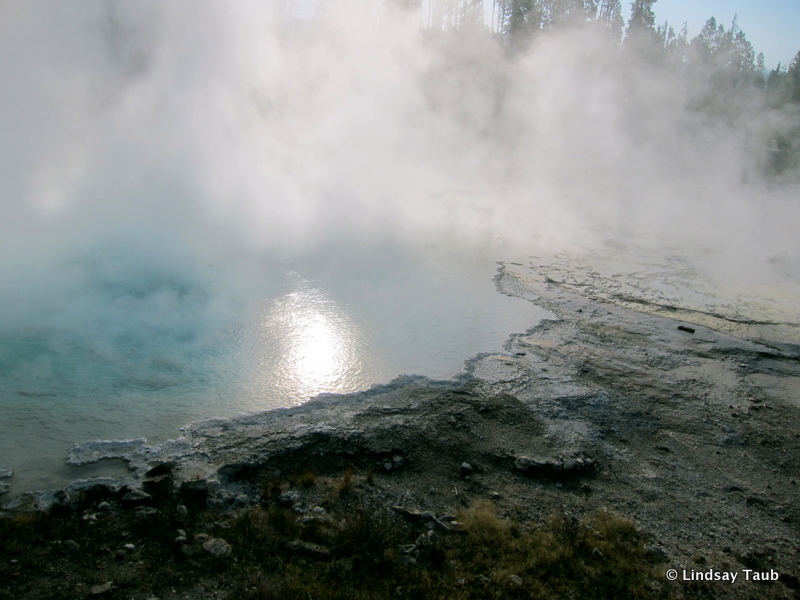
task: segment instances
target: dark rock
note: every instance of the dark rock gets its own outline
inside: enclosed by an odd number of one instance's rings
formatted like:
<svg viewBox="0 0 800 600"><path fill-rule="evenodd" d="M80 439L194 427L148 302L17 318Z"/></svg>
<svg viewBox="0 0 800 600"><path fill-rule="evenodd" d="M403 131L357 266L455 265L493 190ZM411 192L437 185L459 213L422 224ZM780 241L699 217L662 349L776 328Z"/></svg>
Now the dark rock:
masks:
<svg viewBox="0 0 800 600"><path fill-rule="evenodd" d="M645 558L652 562L666 562L668 559L668 555L666 551L662 548L657 546L645 545Z"/></svg>
<svg viewBox="0 0 800 600"><path fill-rule="evenodd" d="M695 329L691 327L682 325L680 325L676 327L678 330L693 334L695 333Z"/></svg>
<svg viewBox="0 0 800 600"><path fill-rule="evenodd" d="M410 509L402 506L391 506L391 509L410 521L423 521L423 513L420 511L414 509Z"/></svg>
<svg viewBox="0 0 800 600"><path fill-rule="evenodd" d="M143 480L142 485L142 490L154 497L160 499L167 499L171 494L173 487L172 478L170 474L161 474Z"/></svg>
<svg viewBox="0 0 800 600"><path fill-rule="evenodd" d="M140 519L147 519L152 517L158 514L158 510L156 508L148 506L138 506L135 510L135 516Z"/></svg>
<svg viewBox="0 0 800 600"><path fill-rule="evenodd" d="M170 475L174 469L177 465L177 462L173 461L167 461L163 462L159 462L155 463L153 467L147 471L144 475L145 478L153 478L165 475Z"/></svg>
<svg viewBox="0 0 800 600"><path fill-rule="evenodd" d="M595 463L593 459L580 457L576 458L569 458L564 460L553 458L543 458L539 459L526 456L520 456L515 460L514 465L515 469L522 472L531 477L549 477L556 478L573 476L587 473L595 468Z"/></svg>
<svg viewBox="0 0 800 600"><path fill-rule="evenodd" d="M62 542L61 546L64 550L66 552L70 554L77 554L81 549L80 545L73 540L69 539Z"/></svg>
<svg viewBox="0 0 800 600"><path fill-rule="evenodd" d="M186 505L198 507L204 506L208 503L209 491L208 481L205 479L198 479L200 480L185 481L180 484L180 495Z"/></svg>
<svg viewBox="0 0 800 600"><path fill-rule="evenodd" d="M309 506L305 503L302 503L293 505L291 511L298 515L302 515L309 512Z"/></svg>
<svg viewBox="0 0 800 600"><path fill-rule="evenodd" d="M281 494L278 499L279 504L287 508L292 507L299 499L299 493L295 491L291 490Z"/></svg>
<svg viewBox="0 0 800 600"><path fill-rule="evenodd" d="M398 558L398 564L403 567L408 567L416 565L417 561L413 556L407 555L400 555Z"/></svg>
<svg viewBox="0 0 800 600"><path fill-rule="evenodd" d="M152 496L143 490L137 489L133 489L124 495L121 500L122 503L125 508L132 508L142 506L150 506L153 502Z"/></svg>
<svg viewBox="0 0 800 600"><path fill-rule="evenodd" d="M132 490L127 487L121 487L119 481L109 478L95 478L97 479L79 480L70 484L66 489L68 493L74 497L80 497L82 501L91 504L95 504L104 501L115 499L121 494L124 495Z"/></svg>
<svg viewBox="0 0 800 600"><path fill-rule="evenodd" d="M219 475L233 481L248 479L254 476L258 469L254 465L243 462L241 463L234 463L222 466L216 471Z"/></svg>

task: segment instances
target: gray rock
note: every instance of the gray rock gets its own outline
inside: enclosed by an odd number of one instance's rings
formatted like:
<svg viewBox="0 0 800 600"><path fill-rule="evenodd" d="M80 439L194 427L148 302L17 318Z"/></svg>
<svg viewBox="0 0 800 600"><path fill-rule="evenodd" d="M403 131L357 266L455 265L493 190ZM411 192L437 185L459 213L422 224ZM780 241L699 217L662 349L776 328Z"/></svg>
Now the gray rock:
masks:
<svg viewBox="0 0 800 600"><path fill-rule="evenodd" d="M62 542L61 546L67 553L72 554L77 554L81 549L80 545L73 540L69 539Z"/></svg>
<svg viewBox="0 0 800 600"><path fill-rule="evenodd" d="M300 496L298 492L291 490L280 495L278 501L281 505L287 508L291 507L298 501Z"/></svg>
<svg viewBox="0 0 800 600"><path fill-rule="evenodd" d="M418 550L416 545L414 544L408 544L406 545L400 546L399 550L401 554L408 555L415 553Z"/></svg>
<svg viewBox="0 0 800 600"><path fill-rule="evenodd" d="M666 551L662 548L658 546L646 545L645 548L645 557L649 560L653 562L666 562L668 559L668 555Z"/></svg>
<svg viewBox="0 0 800 600"><path fill-rule="evenodd" d="M113 586L113 582L108 582L99 585L95 585L90 588L89 594L92 596L96 596L103 595L111 591Z"/></svg>
<svg viewBox="0 0 800 600"><path fill-rule="evenodd" d="M463 462L460 467L460 473L462 477L465 477L470 475L474 472L474 468L471 464L467 462Z"/></svg>
<svg viewBox="0 0 800 600"><path fill-rule="evenodd" d="M145 438L123 440L97 440L85 441L74 444L67 453L67 465L78 466L97 462L104 459L121 459L131 463L134 456L146 452L150 449Z"/></svg>
<svg viewBox="0 0 800 600"><path fill-rule="evenodd" d="M171 474L174 469L177 465L177 462L173 461L157 461L144 475L145 478L152 478Z"/></svg>
<svg viewBox="0 0 800 600"><path fill-rule="evenodd" d="M399 506L391 506L391 509L399 514L405 518L412 521L423 521L423 513L420 511L402 506Z"/></svg>
<svg viewBox="0 0 800 600"><path fill-rule="evenodd" d="M573 476L590 471L595 468L595 463L593 459L587 458L570 458L563 460L556 458L534 458L527 456L520 456L515 460L514 465L515 469L533 477L558 477Z"/></svg>
<svg viewBox="0 0 800 600"><path fill-rule="evenodd" d="M400 566L407 567L413 566L417 563L416 559L412 556L408 555L400 555L398 558L398 562Z"/></svg>
<svg viewBox="0 0 800 600"><path fill-rule="evenodd" d="M309 510L309 506L305 503L300 503L292 506L292 511L296 514L301 515L306 514Z"/></svg>
<svg viewBox="0 0 800 600"><path fill-rule="evenodd" d="M329 549L322 545L307 542L299 540L294 540L286 543L286 548L291 551L312 558L319 560L325 560L331 558L331 553Z"/></svg>
<svg viewBox="0 0 800 600"><path fill-rule="evenodd" d="M97 510L105 512L106 511L108 511L112 509L112 507L110 503L106 501L101 501L97 506Z"/></svg>
<svg viewBox="0 0 800 600"><path fill-rule="evenodd" d="M80 479L73 482L64 488L65 493L74 498L82 498L91 501L97 502L111 499L117 497L122 488L122 484L119 480L108 477L98 477L96 478Z"/></svg>
<svg viewBox="0 0 800 600"><path fill-rule="evenodd" d="M520 471L527 472L540 471L551 467L552 461L546 459L542 460L535 459L527 456L520 456L515 460L514 465L515 468Z"/></svg>
<svg viewBox="0 0 800 600"><path fill-rule="evenodd" d="M523 581L521 577L515 574L508 575L508 579L511 584L516 587L520 587L523 585Z"/></svg>
<svg viewBox="0 0 800 600"><path fill-rule="evenodd" d="M221 538L210 538L204 542L202 546L203 550L212 556L219 558L229 556L232 552L232 548L228 542Z"/></svg>
<svg viewBox="0 0 800 600"><path fill-rule="evenodd" d="M156 508L147 506L140 506L135 509L135 516L140 519L148 519L158 514L158 510Z"/></svg>
<svg viewBox="0 0 800 600"><path fill-rule="evenodd" d="M124 507L129 508L150 505L152 504L153 500L151 495L144 491L139 489L133 489L122 497L121 501Z"/></svg>
<svg viewBox="0 0 800 600"><path fill-rule="evenodd" d="M10 491L10 486L8 483L0 482L0 495L4 495Z"/></svg>
<svg viewBox="0 0 800 600"><path fill-rule="evenodd" d="M13 471L9 469L0 468L0 479L2 479L9 478L13 476Z"/></svg>

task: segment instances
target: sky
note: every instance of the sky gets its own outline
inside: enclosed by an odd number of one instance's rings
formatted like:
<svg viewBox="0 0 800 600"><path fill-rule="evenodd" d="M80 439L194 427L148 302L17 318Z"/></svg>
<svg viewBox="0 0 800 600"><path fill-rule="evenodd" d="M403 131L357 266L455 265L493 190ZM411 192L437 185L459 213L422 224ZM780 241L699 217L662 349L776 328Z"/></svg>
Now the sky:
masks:
<svg viewBox="0 0 800 600"><path fill-rule="evenodd" d="M800 0L658 0L654 6L657 23L662 24L666 19L677 32L687 23L690 39L698 34L709 17L714 16L728 31L734 16L738 14L738 22L739 26L753 46L756 53L764 52L766 68L773 69L780 62L783 66L790 62L800 49Z"/></svg>

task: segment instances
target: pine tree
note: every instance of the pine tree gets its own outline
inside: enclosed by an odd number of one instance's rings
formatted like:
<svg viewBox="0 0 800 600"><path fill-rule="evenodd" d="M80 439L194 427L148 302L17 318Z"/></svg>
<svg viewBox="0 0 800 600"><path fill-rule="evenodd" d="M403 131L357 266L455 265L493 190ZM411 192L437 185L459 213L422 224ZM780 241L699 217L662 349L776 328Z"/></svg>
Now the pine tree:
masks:
<svg viewBox="0 0 800 600"><path fill-rule="evenodd" d="M621 0L602 0L599 7L597 19L605 24L611 33L614 39L621 41L624 27L624 19L622 15Z"/></svg>
<svg viewBox="0 0 800 600"><path fill-rule="evenodd" d="M631 5L631 14L626 33L626 44L633 46L636 51L649 55L655 55L659 41L659 35L656 29L655 22L655 15L653 11L653 6L657 0L634 0Z"/></svg>

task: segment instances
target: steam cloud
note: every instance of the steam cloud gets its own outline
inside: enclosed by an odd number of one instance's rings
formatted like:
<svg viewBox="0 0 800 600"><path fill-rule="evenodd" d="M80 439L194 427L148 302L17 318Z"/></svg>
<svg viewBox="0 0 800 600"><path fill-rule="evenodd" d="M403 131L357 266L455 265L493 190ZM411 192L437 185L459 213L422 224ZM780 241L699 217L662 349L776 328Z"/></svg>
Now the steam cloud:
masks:
<svg viewBox="0 0 800 600"><path fill-rule="evenodd" d="M744 283L764 276L764 261L781 255L784 267L797 259L792 223L800 222L793 191L770 189L758 175L770 152L761 131L775 122L729 123L689 109L690 89L632 53L622 54L601 29L588 26L542 35L526 49L512 52L486 32L470 30L439 36L422 30L414 13L366 8L362 2L329 2L326 20L295 20L261 2L31 2L4 2L0 9L3 142L1 168L0 272L5 282L3 328L22 328L43 317L54 298L71 297L75 303L100 269L104 281L129 281L148 269L182 272L185 279L140 293L162 305L209 277L206 264L215 265L214 286L251 286L241 256L305 253L343 239L351 244L402 243L453 236L462 242L494 235L517 241L523 253L532 236L560 245L597 243L626 234L652 245L698 243L715 250L718 261ZM196 303L197 319L221 309L210 300Z"/></svg>

